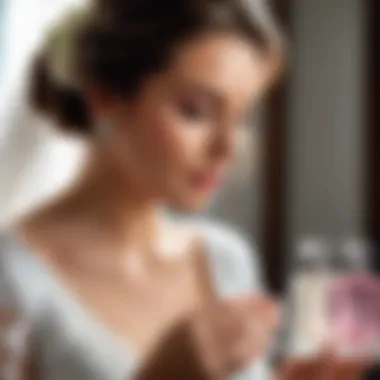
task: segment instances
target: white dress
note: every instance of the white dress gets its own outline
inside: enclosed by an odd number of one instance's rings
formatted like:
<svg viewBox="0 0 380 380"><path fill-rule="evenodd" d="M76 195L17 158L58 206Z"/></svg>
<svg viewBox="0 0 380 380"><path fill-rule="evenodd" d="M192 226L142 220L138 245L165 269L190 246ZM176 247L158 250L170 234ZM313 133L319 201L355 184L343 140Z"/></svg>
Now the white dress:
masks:
<svg viewBox="0 0 380 380"><path fill-rule="evenodd" d="M135 371L140 361L130 344L123 342L90 314L57 279L43 261L27 249L11 233L0 237L0 308L10 304L12 308L17 303L31 328L33 339L33 351L39 363L39 380L133 380ZM198 225L208 246L207 257L216 290L221 297L227 297L250 291L259 291L261 287L258 262L254 253L238 235L227 228L201 221ZM259 360L250 368L232 378L243 380L257 379L264 380L269 377L268 367L263 360ZM21 333L15 327L14 338L15 350L20 342ZM4 335L0 343L6 342Z"/></svg>

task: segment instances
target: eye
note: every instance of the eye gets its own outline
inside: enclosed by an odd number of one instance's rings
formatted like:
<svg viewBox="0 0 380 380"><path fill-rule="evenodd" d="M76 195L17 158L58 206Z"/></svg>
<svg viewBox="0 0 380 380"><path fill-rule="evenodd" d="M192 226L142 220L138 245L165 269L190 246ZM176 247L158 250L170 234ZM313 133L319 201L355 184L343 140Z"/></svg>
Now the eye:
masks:
<svg viewBox="0 0 380 380"><path fill-rule="evenodd" d="M191 121L196 121L208 119L210 116L211 118L211 113L209 109L209 107L202 102L192 101L184 101L179 104L179 111L183 117L184 116L187 119Z"/></svg>

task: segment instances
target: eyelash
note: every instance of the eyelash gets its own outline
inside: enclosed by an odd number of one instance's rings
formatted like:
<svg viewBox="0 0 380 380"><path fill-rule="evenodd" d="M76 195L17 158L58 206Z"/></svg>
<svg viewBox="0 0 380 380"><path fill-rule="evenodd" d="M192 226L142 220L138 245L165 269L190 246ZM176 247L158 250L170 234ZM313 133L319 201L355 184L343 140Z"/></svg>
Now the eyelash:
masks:
<svg viewBox="0 0 380 380"><path fill-rule="evenodd" d="M188 103L184 103L180 105L180 111L183 116L191 120L198 120L207 118L209 116L207 111L204 109L206 108L195 104Z"/></svg>
<svg viewBox="0 0 380 380"><path fill-rule="evenodd" d="M200 121L209 119L212 117L211 112L204 104L197 104L196 102L186 101L179 104L179 111L183 117L191 121ZM247 121L251 119L249 112L238 119L236 123L238 130L247 126Z"/></svg>

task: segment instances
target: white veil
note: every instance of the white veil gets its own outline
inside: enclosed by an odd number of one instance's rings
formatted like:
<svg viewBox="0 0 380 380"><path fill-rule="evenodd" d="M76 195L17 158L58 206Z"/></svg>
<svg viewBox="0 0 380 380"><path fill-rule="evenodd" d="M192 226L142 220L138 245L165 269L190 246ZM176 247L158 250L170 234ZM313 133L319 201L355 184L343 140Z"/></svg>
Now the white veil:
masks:
<svg viewBox="0 0 380 380"><path fill-rule="evenodd" d="M82 148L77 142L61 136L54 132L54 128L46 128L46 123L31 110L26 99L26 89L28 69L32 56L44 37L47 28L68 8L82 3L86 0L7 0L4 7L3 44L3 51L1 55L0 121L0 223L5 223L57 191L61 187L70 182L81 160L83 152Z"/></svg>

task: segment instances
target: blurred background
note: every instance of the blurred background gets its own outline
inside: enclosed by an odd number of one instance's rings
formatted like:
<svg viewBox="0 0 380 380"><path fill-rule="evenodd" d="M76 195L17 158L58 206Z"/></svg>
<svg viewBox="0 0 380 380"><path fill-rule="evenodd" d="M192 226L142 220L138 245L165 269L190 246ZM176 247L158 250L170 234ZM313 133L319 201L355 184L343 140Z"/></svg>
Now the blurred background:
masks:
<svg viewBox="0 0 380 380"><path fill-rule="evenodd" d="M367 239L374 248L380 246L380 159L378 117L379 53L374 44L380 39L380 2L375 0L268 0L282 24L288 40L288 64L282 81L270 95L261 113L251 123L256 125L240 138L241 147L228 184L207 213L234 225L257 244L263 261L268 283L272 290L279 292L284 291L288 264L298 242L310 236L321 236L331 239ZM81 161L82 151L79 143L48 128L34 128L31 124L46 124L30 112L23 98L24 79L29 59L48 26L68 7L81 2L77 0L0 0L0 214L3 222L26 211L69 183Z"/></svg>

